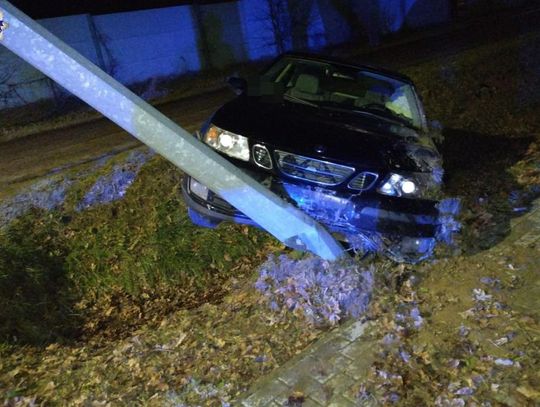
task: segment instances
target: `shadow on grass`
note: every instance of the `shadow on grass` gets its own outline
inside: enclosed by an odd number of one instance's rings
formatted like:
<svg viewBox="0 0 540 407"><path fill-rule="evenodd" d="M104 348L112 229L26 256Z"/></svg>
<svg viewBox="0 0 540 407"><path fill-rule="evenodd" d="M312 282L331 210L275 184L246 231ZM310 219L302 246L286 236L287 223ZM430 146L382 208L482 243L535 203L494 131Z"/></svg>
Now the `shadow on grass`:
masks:
<svg viewBox="0 0 540 407"><path fill-rule="evenodd" d="M65 258L67 254L66 245L62 244L65 239L58 234L57 220L50 216L35 216L44 212L35 208L27 215L15 221L0 236L0 340L4 342L39 345L55 341L65 341L77 336L78 317L73 313L75 297L66 275Z"/></svg>
<svg viewBox="0 0 540 407"><path fill-rule="evenodd" d="M508 169L524 158L529 147L536 139L531 136L486 135L458 129L445 129L444 134L445 140L440 149L444 159L445 177L445 190L448 195L461 197L462 201L462 249L465 254L473 254L496 245L510 233L510 220L517 215L510 200L512 193L523 189Z"/></svg>

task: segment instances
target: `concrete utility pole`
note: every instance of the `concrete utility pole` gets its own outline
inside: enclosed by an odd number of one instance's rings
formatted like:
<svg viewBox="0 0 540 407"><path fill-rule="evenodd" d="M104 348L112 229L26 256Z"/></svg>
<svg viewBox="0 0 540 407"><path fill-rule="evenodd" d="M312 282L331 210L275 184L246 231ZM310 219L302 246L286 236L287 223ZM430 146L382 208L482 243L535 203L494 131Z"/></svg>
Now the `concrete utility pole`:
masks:
<svg viewBox="0 0 540 407"><path fill-rule="evenodd" d="M3 37L0 43L94 108L184 171L209 187L285 244L301 250L308 250L328 260L334 260L345 255L343 249L325 229L307 215L268 190L144 101L5 0L0 0L0 27Z"/></svg>

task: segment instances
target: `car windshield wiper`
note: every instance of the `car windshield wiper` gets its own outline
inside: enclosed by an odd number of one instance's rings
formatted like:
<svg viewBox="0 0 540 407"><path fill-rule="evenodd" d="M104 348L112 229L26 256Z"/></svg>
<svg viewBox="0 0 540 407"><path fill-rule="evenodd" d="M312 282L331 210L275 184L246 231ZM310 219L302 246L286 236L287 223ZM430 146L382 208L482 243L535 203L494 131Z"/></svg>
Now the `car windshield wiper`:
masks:
<svg viewBox="0 0 540 407"><path fill-rule="evenodd" d="M283 97L285 99L294 102L318 108L319 106L318 104L293 96L289 94L284 94Z"/></svg>

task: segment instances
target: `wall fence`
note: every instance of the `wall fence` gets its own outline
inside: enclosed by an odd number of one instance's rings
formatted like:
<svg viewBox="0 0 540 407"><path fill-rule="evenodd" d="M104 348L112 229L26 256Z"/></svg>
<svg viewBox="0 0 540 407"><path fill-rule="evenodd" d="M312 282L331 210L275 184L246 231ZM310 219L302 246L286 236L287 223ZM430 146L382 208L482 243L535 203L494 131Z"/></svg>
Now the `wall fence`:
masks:
<svg viewBox="0 0 540 407"><path fill-rule="evenodd" d="M38 20L40 24L120 81L127 85L155 78L174 77L206 69L221 68L233 63L258 60L276 55L282 51L293 49L318 49L325 46L342 43L361 35L375 45L385 33L400 31L403 27L418 28L444 22L450 19L450 0L239 0L217 4L182 6L103 15L78 15ZM53 98L63 94L64 90L5 48L0 46L0 109L19 106L46 98Z"/></svg>

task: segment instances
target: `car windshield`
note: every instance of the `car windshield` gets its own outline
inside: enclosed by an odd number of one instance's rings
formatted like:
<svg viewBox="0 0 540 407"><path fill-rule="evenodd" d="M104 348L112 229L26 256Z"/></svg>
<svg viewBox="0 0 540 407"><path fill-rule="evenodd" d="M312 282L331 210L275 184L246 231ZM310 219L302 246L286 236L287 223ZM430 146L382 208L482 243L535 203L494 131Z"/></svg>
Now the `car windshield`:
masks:
<svg viewBox="0 0 540 407"><path fill-rule="evenodd" d="M348 66L291 57L284 57L271 66L261 77L260 87L265 89L264 93L280 97L292 102L323 108L370 114L409 125L417 128L421 127L421 116L415 91L410 84L384 75Z"/></svg>

